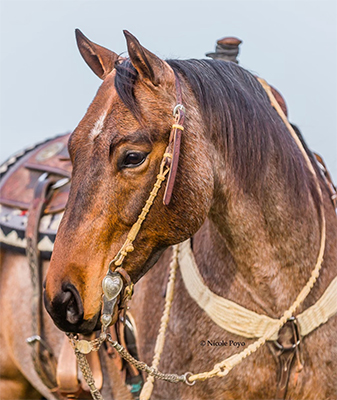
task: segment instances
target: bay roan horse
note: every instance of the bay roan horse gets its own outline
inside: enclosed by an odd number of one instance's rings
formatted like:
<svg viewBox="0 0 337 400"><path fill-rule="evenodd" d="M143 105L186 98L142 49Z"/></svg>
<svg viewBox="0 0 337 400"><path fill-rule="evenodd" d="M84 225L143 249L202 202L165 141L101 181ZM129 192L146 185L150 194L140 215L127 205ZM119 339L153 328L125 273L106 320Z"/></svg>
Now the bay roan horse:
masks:
<svg viewBox="0 0 337 400"><path fill-rule="evenodd" d="M63 331L85 333L98 329L102 294L102 282L110 262L118 252L142 209L156 179L174 120L172 112L177 102L176 80L180 82L183 104L186 110L179 163L170 204L163 205L164 186L160 191L134 243L134 251L124 260L123 267L137 285L130 309L136 321L140 358L150 364L164 302L163 294L167 280L170 246L193 237L193 250L201 276L211 291L258 313L278 319L288 309L308 280L315 265L320 245L319 197L311 174L301 152L255 77L236 64L213 60L162 60L147 50L130 33L125 32L130 59L121 59L114 53L91 42L78 31L77 38L81 54L94 72L104 80L86 114L70 138L69 151L73 165L72 185L66 210L58 232L45 286L45 304L56 325ZM177 373L210 371L216 363L248 346L253 341L230 333L217 326L189 295L178 272L173 303L160 370ZM156 381L153 399L275 399L277 367L269 346L265 345L232 370L226 377L207 380L191 386ZM336 393L336 318L334 317L304 338L301 344L302 369L300 373L293 367L290 374L287 399L333 399ZM326 222L326 243L324 259L319 278L298 311L302 312L318 300L336 275L337 257L337 219L323 178L318 173ZM209 342L228 342L227 346L213 346Z"/></svg>

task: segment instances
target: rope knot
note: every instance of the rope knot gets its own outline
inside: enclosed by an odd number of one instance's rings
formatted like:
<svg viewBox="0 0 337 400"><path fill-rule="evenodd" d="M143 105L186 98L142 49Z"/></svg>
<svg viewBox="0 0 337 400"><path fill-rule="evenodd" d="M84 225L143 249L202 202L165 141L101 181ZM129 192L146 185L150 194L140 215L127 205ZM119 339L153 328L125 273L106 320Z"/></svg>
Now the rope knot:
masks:
<svg viewBox="0 0 337 400"><path fill-rule="evenodd" d="M157 179L161 181L161 182L165 180L166 178L166 176L162 174L158 174L157 177ZM157 187L159 186L155 186L157 185L156 184L153 186ZM158 184L159 185L160 188L160 184Z"/></svg>
<svg viewBox="0 0 337 400"><path fill-rule="evenodd" d="M131 244L129 244L125 249L126 252L129 253L134 251L134 246Z"/></svg>
<svg viewBox="0 0 337 400"><path fill-rule="evenodd" d="M226 367L225 366L222 370L217 373L217 374L219 377L223 377L227 375L230 371L230 369Z"/></svg>

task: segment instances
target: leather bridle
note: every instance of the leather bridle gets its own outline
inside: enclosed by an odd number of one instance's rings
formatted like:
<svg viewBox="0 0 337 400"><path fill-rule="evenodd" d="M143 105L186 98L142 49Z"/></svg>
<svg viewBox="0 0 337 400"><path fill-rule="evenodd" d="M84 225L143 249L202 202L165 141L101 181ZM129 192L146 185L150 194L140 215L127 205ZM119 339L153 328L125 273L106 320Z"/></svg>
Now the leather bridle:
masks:
<svg viewBox="0 0 337 400"><path fill-rule="evenodd" d="M132 296L133 285L129 276L122 266L125 257L134 250L133 243L157 195L163 181L168 177L163 202L167 206L171 200L176 177L180 153L181 137L185 115L185 110L181 103L181 88L179 80L176 75L176 88L178 104L175 106L173 114L176 122L172 125L168 145L163 155L157 180L143 209L136 222L128 233L127 238L115 257L110 263L107 273L103 280L103 308L101 317L102 329L100 336L95 340L90 342L82 340L78 341L74 336L70 337L83 373L89 373L90 371L85 364L84 355L93 350L97 350L104 341L108 340L127 361L132 362L138 369L142 369L152 376L173 382L184 382L190 385L198 380L202 381L217 376L222 377L227 375L231 369L264 344L292 318L295 311L304 300L317 280L322 264L325 245L326 232L322 193L316 173L306 152L298 138L272 94L268 84L260 78L259 80L269 96L271 103L279 114L299 148L314 178L316 187L320 200L321 236L320 241L320 248L316 263L309 279L289 309L285 311L275 326L267 331L264 335L241 352L216 364L212 370L196 374L186 373L182 375L160 373L158 370L132 358L118 342L111 341L107 330L112 321L113 314L119 297L122 299L121 303L126 308L126 302ZM284 397L289 377L287 373L280 376L278 387L278 396ZM285 371L289 371L293 355L281 361L285 366ZM290 345L291 349L297 349L299 341L297 339L298 335L295 331L296 346ZM97 392L94 385L90 387L92 394ZM282 353L287 349L281 343Z"/></svg>
<svg viewBox="0 0 337 400"><path fill-rule="evenodd" d="M183 124L185 120L185 109L182 103L182 94L181 85L178 77L176 74L175 78L176 90L177 104L174 109L173 114L175 118L175 122L172 126L169 140L169 144L165 152L167 154L172 154L172 159L169 157L166 158L166 165L170 165L170 170L167 182L163 200L163 204L167 205L170 203L175 182L179 160L181 143L181 136L184 129Z"/></svg>
<svg viewBox="0 0 337 400"><path fill-rule="evenodd" d="M177 103L173 110L173 114L175 121L172 125L170 133L168 146L166 148L162 158L159 174L157 176L157 180L143 209L136 222L132 227L123 245L115 257L109 264L108 271L102 283L103 291L103 300L101 320L102 324L102 330L105 332L108 326L111 324L115 307L120 296L120 301L119 308L125 310L127 301L130 300L133 292L133 284L129 275L122 266L124 260L128 253L134 251L134 247L133 243L136 238L142 223L145 219L161 186L161 183L167 178L166 187L163 198L163 204L167 207L170 203L175 183L179 160L182 134L184 130L183 124L185 120L185 108L182 104L182 93L180 81L175 73L176 99Z"/></svg>

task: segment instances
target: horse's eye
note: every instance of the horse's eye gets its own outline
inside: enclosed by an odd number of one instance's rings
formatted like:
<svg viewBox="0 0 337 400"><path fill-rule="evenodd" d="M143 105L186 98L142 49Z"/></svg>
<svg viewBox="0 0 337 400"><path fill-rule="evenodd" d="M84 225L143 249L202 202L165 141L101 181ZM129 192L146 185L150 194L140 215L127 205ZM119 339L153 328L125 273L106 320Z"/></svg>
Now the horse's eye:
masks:
<svg viewBox="0 0 337 400"><path fill-rule="evenodd" d="M139 166L140 165L144 162L148 154L149 153L143 152L136 152L132 151L128 152L127 152L124 158L122 163L122 167L130 168Z"/></svg>

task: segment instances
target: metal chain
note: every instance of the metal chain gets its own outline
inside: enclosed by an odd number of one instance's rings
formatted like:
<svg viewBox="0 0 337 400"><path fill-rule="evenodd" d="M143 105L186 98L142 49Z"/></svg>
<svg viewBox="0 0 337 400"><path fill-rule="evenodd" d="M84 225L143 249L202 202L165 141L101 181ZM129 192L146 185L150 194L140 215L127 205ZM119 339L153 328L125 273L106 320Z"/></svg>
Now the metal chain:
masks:
<svg viewBox="0 0 337 400"><path fill-rule="evenodd" d="M161 372L157 369L149 366L144 362L137 360L131 355L129 353L125 348L116 341L112 339L110 334L107 334L107 341L116 349L123 359L133 365L139 370L143 371L150 375L155 377L155 378L173 383L177 383L181 382L188 383L187 378L187 373L182 375L174 374L166 374Z"/></svg>
<svg viewBox="0 0 337 400"><path fill-rule="evenodd" d="M166 374L161 372L157 369L149 366L145 363L136 359L121 345L116 341L114 341L109 333L104 336L104 341L103 336L88 343L98 346L90 351L97 351L101 344L106 340L114 347L124 360L133 365L139 370L147 373L155 378L173 383L177 383L181 382L192 385L188 380L188 376L193 374L189 372L182 375L174 374ZM84 354L76 348L76 345L79 341L76 336L69 335L69 338L74 348L76 357L83 376L88 385L91 394L94 400L105 400L96 386L90 366Z"/></svg>
<svg viewBox="0 0 337 400"><path fill-rule="evenodd" d="M104 400L104 399L100 392L97 388L88 362L86 358L85 354L83 354L79 351L75 349L75 354L83 376L90 390L91 395L94 400Z"/></svg>

